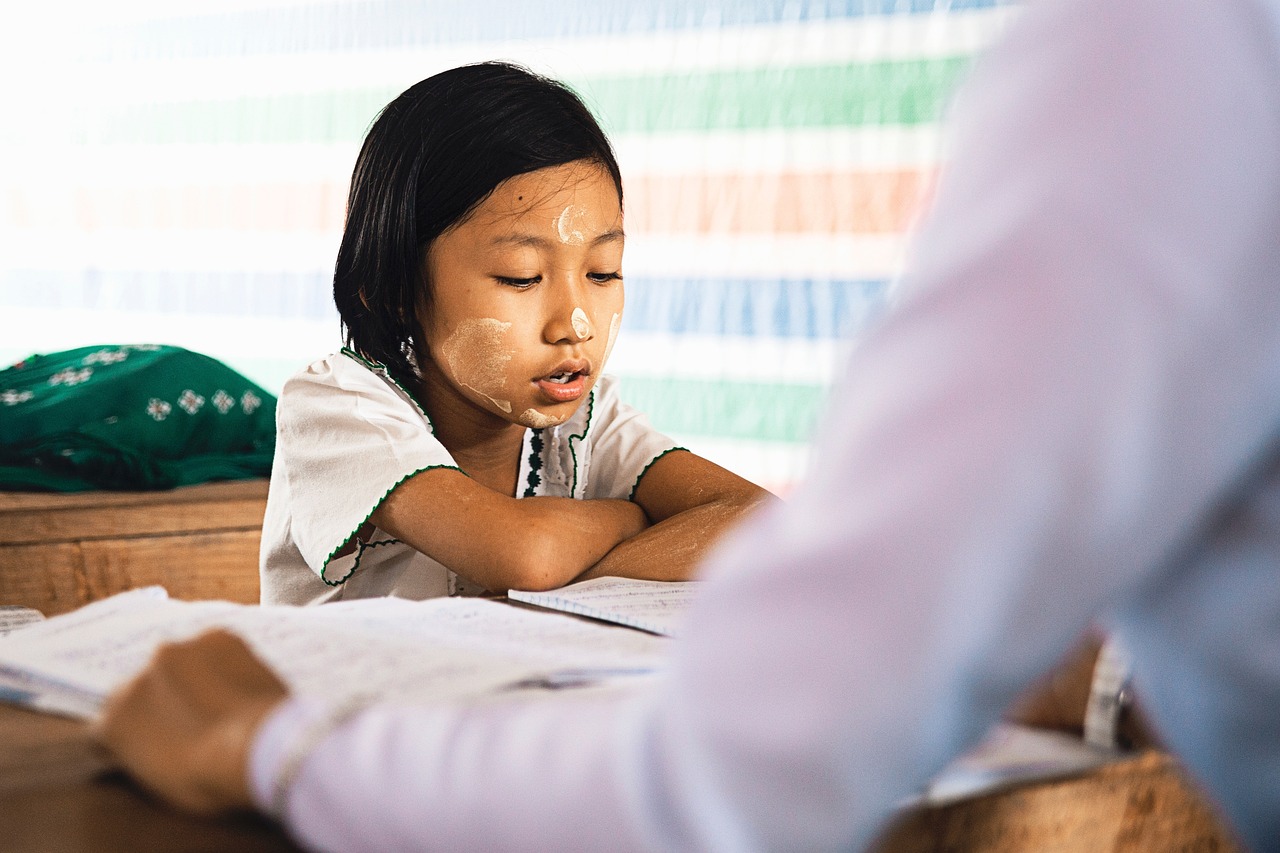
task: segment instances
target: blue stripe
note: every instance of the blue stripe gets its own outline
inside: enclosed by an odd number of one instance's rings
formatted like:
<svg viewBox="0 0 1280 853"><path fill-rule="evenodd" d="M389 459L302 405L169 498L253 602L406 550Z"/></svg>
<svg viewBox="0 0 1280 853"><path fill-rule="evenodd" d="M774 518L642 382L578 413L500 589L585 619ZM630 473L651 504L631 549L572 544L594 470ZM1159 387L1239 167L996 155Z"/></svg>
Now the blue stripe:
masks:
<svg viewBox="0 0 1280 853"><path fill-rule="evenodd" d="M775 279L642 279L628 277L623 329L659 333L744 336L749 337L830 339L847 337L874 317L883 306L888 282L883 280Z"/></svg>
<svg viewBox="0 0 1280 853"><path fill-rule="evenodd" d="M332 274L313 272L231 272L97 270L0 270L0 286L5 294L0 304L10 307L94 311L154 312L185 315L274 317L311 320L338 317L332 301Z"/></svg>
<svg viewBox="0 0 1280 853"><path fill-rule="evenodd" d="M374 2L317 4L172 18L129 25L109 25L98 33L99 59L158 59L400 49L462 43L482 43L513 39L561 38L857 18L884 15L963 11L1013 5L1014 0L775 0L765 3L718 0L671 0L651 3L632 0L561 0L555 4L509 0L483 0L428 2L417 0L385 0ZM607 70L607 57L600 60Z"/></svg>
<svg viewBox="0 0 1280 853"><path fill-rule="evenodd" d="M848 336L877 314L883 305L888 282L879 280L648 278L628 277L623 329L638 332L782 338L834 339ZM0 272L4 306L83 311L140 311L190 315L275 317L287 320L337 320L332 301L330 274L317 272L77 271L32 270Z"/></svg>

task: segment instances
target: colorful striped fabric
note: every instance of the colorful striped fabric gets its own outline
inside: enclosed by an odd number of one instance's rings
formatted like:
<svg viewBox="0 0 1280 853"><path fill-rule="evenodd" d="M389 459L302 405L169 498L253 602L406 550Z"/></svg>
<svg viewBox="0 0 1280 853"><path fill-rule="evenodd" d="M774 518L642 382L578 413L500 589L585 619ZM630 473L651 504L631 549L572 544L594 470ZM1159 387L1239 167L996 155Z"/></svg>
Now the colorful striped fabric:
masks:
<svg viewBox="0 0 1280 853"><path fill-rule="evenodd" d="M474 0L464 4L377 0L203 2L138 4L31 54L46 62L21 105L58 102L53 120L0 124L0 155L13 167L0 174L0 309L6 321L0 359L100 342L171 342L221 358L273 392L301 364L340 345L329 289L349 175L362 135L382 105L419 78L463 62L509 58L571 83L597 112L617 146L626 186L627 310L610 370L624 378L623 394L684 444L782 493L804 472L809 437L853 333L881 308L901 260L903 236L926 199L940 162L940 118L949 94L976 53L1004 26L1013 8L1002 0L776 0L770 3Z"/></svg>

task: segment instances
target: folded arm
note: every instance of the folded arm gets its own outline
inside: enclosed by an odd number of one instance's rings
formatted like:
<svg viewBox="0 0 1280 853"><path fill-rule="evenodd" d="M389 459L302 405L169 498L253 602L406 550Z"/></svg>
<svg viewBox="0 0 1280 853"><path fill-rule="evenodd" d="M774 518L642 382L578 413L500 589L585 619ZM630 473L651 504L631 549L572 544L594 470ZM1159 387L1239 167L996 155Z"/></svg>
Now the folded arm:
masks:
<svg viewBox="0 0 1280 853"><path fill-rule="evenodd" d="M773 498L769 492L707 460L685 450L675 450L656 460L642 477L635 491L634 500L644 511L652 526L621 542L599 561L579 576L580 580L604 576L614 576L664 580L686 580L691 578L702 558L719 537L753 508Z"/></svg>
<svg viewBox="0 0 1280 853"><path fill-rule="evenodd" d="M642 507L625 500L578 500L556 497L515 498L495 492L454 469L435 469L421 472L398 486L371 516L371 522L454 571L491 590L504 593L509 588L544 590L564 585L595 564L621 542L641 532L648 524Z"/></svg>

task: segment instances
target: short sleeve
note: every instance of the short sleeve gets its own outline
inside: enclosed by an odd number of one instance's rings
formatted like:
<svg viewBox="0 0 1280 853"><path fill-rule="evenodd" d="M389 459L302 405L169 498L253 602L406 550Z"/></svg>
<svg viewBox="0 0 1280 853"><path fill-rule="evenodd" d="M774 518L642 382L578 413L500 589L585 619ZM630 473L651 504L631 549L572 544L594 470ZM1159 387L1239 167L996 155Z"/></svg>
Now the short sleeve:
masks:
<svg viewBox="0 0 1280 853"><path fill-rule="evenodd" d="M611 376L602 376L593 393L588 428L590 455L583 497L590 499L630 499L641 477L651 464L666 453L680 448L674 440L653 428L645 414L623 402L620 395L618 379Z"/></svg>
<svg viewBox="0 0 1280 853"><path fill-rule="evenodd" d="M286 382L278 405L276 465L282 468L274 479L283 481L285 495L271 495L286 500L291 536L304 561L316 574L332 583L343 579L323 574L329 558L360 528L396 485L420 471L438 467L458 468L453 458L434 436L429 420L410 395L379 370L343 353L312 364Z"/></svg>

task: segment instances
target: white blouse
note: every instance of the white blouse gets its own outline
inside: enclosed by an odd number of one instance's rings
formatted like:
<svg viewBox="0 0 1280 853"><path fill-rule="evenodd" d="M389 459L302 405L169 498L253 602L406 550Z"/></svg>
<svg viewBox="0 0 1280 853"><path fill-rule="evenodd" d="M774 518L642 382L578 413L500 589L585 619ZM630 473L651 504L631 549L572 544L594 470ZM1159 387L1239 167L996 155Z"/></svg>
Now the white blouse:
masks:
<svg viewBox="0 0 1280 853"><path fill-rule="evenodd" d="M277 406L277 438L260 555L261 595L263 604L299 604L388 595L413 599L482 593L484 589L455 574L444 566L378 528L352 552L335 556L398 484L421 471L443 467L460 469L448 450L435 438L429 417L408 390L392 379L384 367L345 349L305 368L286 382ZM615 377L602 376L586 401L568 421L556 427L526 430L521 456L516 497L557 496L585 499L630 499L643 473L657 458L678 446L669 438L653 429L646 416L621 401Z"/></svg>

